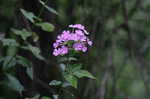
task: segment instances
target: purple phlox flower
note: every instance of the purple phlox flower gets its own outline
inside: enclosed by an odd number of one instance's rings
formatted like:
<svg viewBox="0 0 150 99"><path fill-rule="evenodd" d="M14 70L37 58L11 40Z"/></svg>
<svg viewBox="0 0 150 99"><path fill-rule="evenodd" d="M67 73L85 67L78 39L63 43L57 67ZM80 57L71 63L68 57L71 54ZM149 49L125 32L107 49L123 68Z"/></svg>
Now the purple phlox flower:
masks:
<svg viewBox="0 0 150 99"><path fill-rule="evenodd" d="M54 44L53 42L53 47L56 48L60 45L58 44L60 43L56 42Z"/></svg>
<svg viewBox="0 0 150 99"><path fill-rule="evenodd" d="M75 28L83 30L86 28L82 25L80 24L75 24L73 25L69 25L70 28Z"/></svg>
<svg viewBox="0 0 150 99"><path fill-rule="evenodd" d="M83 31L79 30L76 30L75 33L77 35L78 39L78 41L82 41L80 42L85 41L86 41L87 38L86 35L84 35Z"/></svg>
<svg viewBox="0 0 150 99"><path fill-rule="evenodd" d="M76 28L83 31L84 33L88 35L90 33L86 31L84 26L80 24L75 24L73 25L69 25L70 28Z"/></svg>
<svg viewBox="0 0 150 99"><path fill-rule="evenodd" d="M70 36L70 31L63 31L62 34L57 37L57 39L59 39L61 41L68 41Z"/></svg>
<svg viewBox="0 0 150 99"><path fill-rule="evenodd" d="M62 46L61 49L61 55L67 54L68 52L68 47L64 46Z"/></svg>
<svg viewBox="0 0 150 99"><path fill-rule="evenodd" d="M91 40L87 39L87 42L89 46L92 46L93 42Z"/></svg>
<svg viewBox="0 0 150 99"><path fill-rule="evenodd" d="M58 56L59 54L59 53L58 49L54 49L53 54L54 56Z"/></svg>
<svg viewBox="0 0 150 99"><path fill-rule="evenodd" d="M74 25L69 25L69 27L74 28L73 31L69 30L65 30L61 33L63 34L58 35L57 38L57 39L53 44L54 49L53 54L55 56L64 55L69 53L70 49L72 49L76 51L86 52L88 47L88 46L92 46L92 41L88 38L86 34L88 34L88 32L86 31L84 26L80 24L76 24Z"/></svg>
<svg viewBox="0 0 150 99"><path fill-rule="evenodd" d="M85 30L83 30L85 34L90 35L88 34L90 33Z"/></svg>
<svg viewBox="0 0 150 99"><path fill-rule="evenodd" d="M54 56L63 55L68 53L68 47L64 46L60 47L62 48L54 49L53 54Z"/></svg>
<svg viewBox="0 0 150 99"><path fill-rule="evenodd" d="M75 30L75 33L78 35L82 35L83 36L84 35L83 31L79 30Z"/></svg>
<svg viewBox="0 0 150 99"><path fill-rule="evenodd" d="M87 47L82 43L75 43L73 46L73 48L77 51L81 51L86 52L87 51Z"/></svg>

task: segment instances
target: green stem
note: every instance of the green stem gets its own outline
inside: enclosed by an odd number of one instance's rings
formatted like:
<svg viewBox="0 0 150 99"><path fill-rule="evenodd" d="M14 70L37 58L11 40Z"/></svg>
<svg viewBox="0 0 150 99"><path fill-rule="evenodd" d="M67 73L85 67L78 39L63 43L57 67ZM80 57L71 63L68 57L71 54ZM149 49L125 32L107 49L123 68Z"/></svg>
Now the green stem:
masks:
<svg viewBox="0 0 150 99"><path fill-rule="evenodd" d="M70 62L70 58L69 60L70 56L68 53L67 58L67 64L66 65L67 71L70 75L72 72L71 71Z"/></svg>
<svg viewBox="0 0 150 99"><path fill-rule="evenodd" d="M70 61L69 60L69 55L67 55L67 60L66 67L68 69L66 69L68 73L70 71L69 66Z"/></svg>

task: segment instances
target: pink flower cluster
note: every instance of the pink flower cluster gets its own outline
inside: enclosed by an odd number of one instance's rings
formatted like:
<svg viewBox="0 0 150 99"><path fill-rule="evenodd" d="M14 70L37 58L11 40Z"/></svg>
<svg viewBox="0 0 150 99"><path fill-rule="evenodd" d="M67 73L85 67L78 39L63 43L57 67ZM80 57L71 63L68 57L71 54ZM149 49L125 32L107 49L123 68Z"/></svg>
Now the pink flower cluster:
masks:
<svg viewBox="0 0 150 99"><path fill-rule="evenodd" d="M87 51L87 47L90 46L92 46L92 41L87 37L88 33L85 29L86 28L82 25L80 24L76 24L74 25L69 25L69 28L72 28L72 31L68 30L65 30L61 33L63 34L58 35L57 38L57 39L53 44L54 49L53 54L55 56L68 54L70 49L72 49L76 51L80 51L85 52Z"/></svg>

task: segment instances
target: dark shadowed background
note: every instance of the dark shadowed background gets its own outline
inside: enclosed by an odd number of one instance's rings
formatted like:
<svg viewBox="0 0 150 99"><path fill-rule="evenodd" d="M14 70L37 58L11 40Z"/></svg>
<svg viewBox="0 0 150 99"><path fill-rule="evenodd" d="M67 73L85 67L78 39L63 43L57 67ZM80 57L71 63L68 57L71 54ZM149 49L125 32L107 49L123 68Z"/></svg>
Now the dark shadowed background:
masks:
<svg viewBox="0 0 150 99"><path fill-rule="evenodd" d="M0 42L0 62L4 56L13 55L17 50L18 55L25 56L32 62L34 69L33 77L36 77L32 80L26 72L27 67L22 67L18 65L13 68L13 70L4 70L2 65L4 64L0 63L0 99L25 99L25 97L31 97L38 93L45 96L46 95L48 96L59 90L59 88L52 88L47 85L51 80L61 79L61 74L58 65L56 57L51 54L53 49L52 44L56 38L57 34L58 34L70 24L76 24L76 23L84 25L90 33L90 37L93 41L93 45L88 52L80 56L80 61L84 64L84 68L91 72L97 79L96 81L85 78L79 80L78 90L73 90L77 98L78 99L150 99L150 0L48 0L47 5L57 11L58 15L50 12L45 9L41 11L42 5L36 0L0 0L0 38L10 38L19 39L11 32L11 28L15 28L19 29L26 28L33 31L37 33L37 37L39 38L39 41L35 43L29 39L30 43L40 48L42 56L45 57L45 62L42 61L36 58L28 52L24 50L20 50L13 47L3 47ZM40 15L43 20L49 22L55 26L55 30L52 32L43 32L40 28L32 26L22 15L19 9L22 8L33 13L38 16L40 12ZM8 81L7 76L9 73L9 77L14 74L15 78L16 79L12 79L11 86L15 86L20 90L21 88L16 86L22 86L26 89L21 91L20 93L7 86ZM66 93L61 93L65 95L63 99L68 99ZM20 82L16 83L16 80ZM21 85L17 84L20 83Z"/></svg>

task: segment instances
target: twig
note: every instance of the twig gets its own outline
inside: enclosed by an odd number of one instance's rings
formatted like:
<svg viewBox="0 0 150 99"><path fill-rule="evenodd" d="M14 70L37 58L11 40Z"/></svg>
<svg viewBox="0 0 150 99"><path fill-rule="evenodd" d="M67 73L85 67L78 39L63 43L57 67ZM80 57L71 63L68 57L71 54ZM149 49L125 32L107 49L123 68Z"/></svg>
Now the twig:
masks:
<svg viewBox="0 0 150 99"><path fill-rule="evenodd" d="M42 6L39 13L38 18L41 16L44 10L44 6ZM48 0L47 0L43 3L46 4L47 4Z"/></svg>

